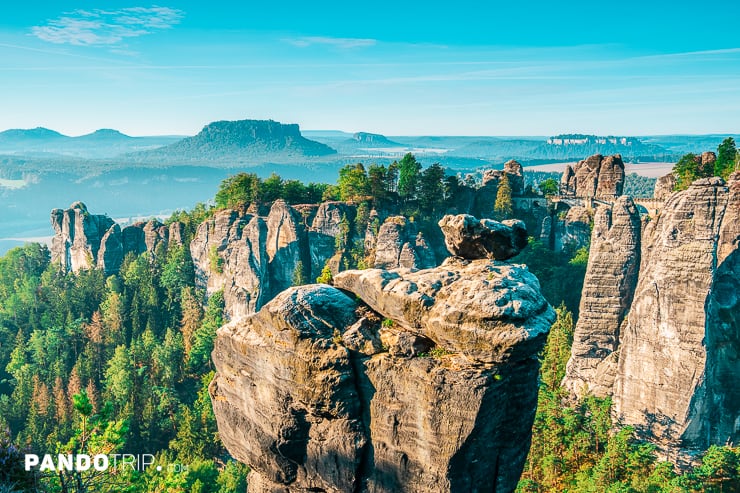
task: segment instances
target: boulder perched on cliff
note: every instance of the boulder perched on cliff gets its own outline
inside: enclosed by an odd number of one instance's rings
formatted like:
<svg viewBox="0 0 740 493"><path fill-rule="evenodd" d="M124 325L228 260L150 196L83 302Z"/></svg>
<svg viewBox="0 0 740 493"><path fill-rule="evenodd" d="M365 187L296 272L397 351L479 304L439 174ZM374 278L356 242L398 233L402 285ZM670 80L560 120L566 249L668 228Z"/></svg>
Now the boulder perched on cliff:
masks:
<svg viewBox="0 0 740 493"><path fill-rule="evenodd" d="M51 253L52 262L59 263L65 271L77 272L81 270L95 267L102 239L114 224L113 220L106 215L98 215L90 214L85 204L81 202L75 202L67 210L57 209L51 210L51 222L55 235L52 240Z"/></svg>
<svg viewBox="0 0 740 493"><path fill-rule="evenodd" d="M403 216L393 216L386 219L378 231L373 250L372 265L376 268L391 269L400 267L411 268L429 268L435 266L436 262L434 254L414 224Z"/></svg>
<svg viewBox="0 0 740 493"><path fill-rule="evenodd" d="M525 224L519 220L508 220L501 222L488 219L478 219L467 214L455 215L446 215L438 223L445 236L445 243L449 251L454 255L469 259L493 258L499 260L505 260L515 256L528 244L528 238Z"/></svg>
<svg viewBox="0 0 740 493"><path fill-rule="evenodd" d="M605 348L613 347L615 333L598 329L590 351L582 344L574 345L574 353L568 365L570 377L578 376L602 355L609 371L596 371L584 379L591 389L612 395L614 418L619 424L635 426L638 436L657 445L660 455L684 466L713 444L739 443L740 389L736 384L740 369L740 183L735 175L727 184L718 177L697 180L688 189L669 196L659 216L645 226L641 238L639 275L626 323L619 328L618 345L613 356L606 355ZM610 320L603 319L613 329L624 310L625 298L618 290L628 286L626 268L621 279L604 279L606 289L600 295L612 299L613 309L608 311ZM614 250L612 255L626 267L631 264L627 256Z"/></svg>
<svg viewBox="0 0 740 493"><path fill-rule="evenodd" d="M249 492L447 492L470 491L513 492L526 459L537 398L538 353L542 348L555 314L541 295L537 279L523 267L486 260L469 261L453 257L435 269L345 271L335 277L336 286L312 285L288 289L253 315L219 328L213 356L218 373L209 387L221 438L233 457L251 466Z"/></svg>
<svg viewBox="0 0 740 493"><path fill-rule="evenodd" d="M624 165L621 155L605 156L598 154L576 163L574 167L567 165L561 179L561 194L572 195L579 197L593 197L612 198L622 194L625 176Z"/></svg>
<svg viewBox="0 0 740 493"><path fill-rule="evenodd" d="M573 335L572 356L568 363L564 385L577 398L589 393L600 397L610 395L616 371L616 351L619 345L620 330L631 305L640 265L640 246L641 222L639 212L630 197L621 197L615 201L613 208L597 207L594 219L594 226L590 242L589 258L579 310L579 318Z"/></svg>

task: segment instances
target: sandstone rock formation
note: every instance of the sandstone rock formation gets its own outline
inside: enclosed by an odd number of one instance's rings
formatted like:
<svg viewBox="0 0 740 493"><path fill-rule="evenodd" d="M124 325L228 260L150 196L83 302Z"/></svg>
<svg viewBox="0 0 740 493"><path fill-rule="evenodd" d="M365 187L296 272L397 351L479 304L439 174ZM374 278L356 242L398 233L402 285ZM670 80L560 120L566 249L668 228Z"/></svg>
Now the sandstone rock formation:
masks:
<svg viewBox="0 0 740 493"><path fill-rule="evenodd" d="M58 262L65 271L77 272L84 269L89 269L95 266L102 239L115 222L106 215L94 215L89 213L84 203L75 201L67 210L57 209L51 210L51 222L55 235L52 240L51 253L52 262Z"/></svg>
<svg viewBox="0 0 740 493"><path fill-rule="evenodd" d="M213 354L218 373L209 387L221 437L233 457L250 465L249 492L391 492L514 491L526 457L537 398L538 353L543 345L555 314L539 292L538 280L523 267L490 260L449 259L437 268L418 271L414 269L347 271L335 276L335 286L311 285L287 289L252 316L230 322L219 330Z"/></svg>
<svg viewBox="0 0 740 493"><path fill-rule="evenodd" d="M528 244L527 228L521 220L508 220L501 222L488 219L479 220L471 215L446 215L438 223L445 236L445 243L450 253L457 256L472 259L494 258L500 260L505 260L515 256Z"/></svg>
<svg viewBox="0 0 740 493"><path fill-rule="evenodd" d="M593 209L577 205L569 207L561 203L554 214L546 216L541 220L540 233L540 240L548 246L551 250L559 252L564 250L574 251L582 247L588 247L591 239L592 229Z"/></svg>
<svg viewBox="0 0 740 493"><path fill-rule="evenodd" d="M581 397L587 393L602 397L610 394L616 372L616 351L619 345L620 329L632 302L640 265L640 246L641 224L640 216L631 197L619 197L612 208L602 207L597 208L594 219L594 227L590 243L589 258L579 310L579 317L573 336L572 357L568 363L564 385L574 396Z"/></svg>
<svg viewBox="0 0 740 493"><path fill-rule="evenodd" d="M459 211L474 214L478 217L489 217L493 216L495 202L501 180L506 176L512 191L512 196L518 196L523 193L524 187L523 166L515 160L510 160L504 164L503 170L487 169L483 174L481 187L475 190L474 199L474 204L472 209L463 210Z"/></svg>
<svg viewBox="0 0 740 493"><path fill-rule="evenodd" d="M623 261L624 272L615 279L603 279L603 295L611 299L608 319L599 320L590 336L582 332L568 367L573 390L591 372L587 386L599 393L612 395L617 423L635 426L639 436L656 444L661 455L684 465L712 444L738 443L740 439L740 391L735 383L740 365L740 248L740 175L735 174L727 184L717 177L695 181L687 190L670 195L657 219L649 222L642 232L638 281L626 321L618 330L619 343L612 356L607 354L616 336L613 332L628 298L619 292L628 292L628 273L632 262L628 255L614 253L616 270ZM586 278L596 281L599 274L590 261ZM632 244L632 213L623 228Z"/></svg>
<svg viewBox="0 0 740 493"><path fill-rule="evenodd" d="M308 279L312 281L318 277L329 259L335 256L337 249L337 241L341 243L343 235L349 235L349 226L354 222L356 214L355 206L340 202L326 202L319 205L308 232L308 241L310 253L310 274ZM335 266L337 271L339 266Z"/></svg>
<svg viewBox="0 0 740 493"><path fill-rule="evenodd" d="M131 253L138 255L145 252L154 254L159 245L168 246L170 230L182 230L182 224L174 223L168 228L155 219L145 222L141 222L122 228L106 215L91 215L83 202L75 202L67 210L55 209L51 211L51 221L55 234L52 240L51 256L53 262L57 262L67 271L77 272L82 269L99 268L104 270L107 275L117 273L126 254ZM182 243L181 236L175 243Z"/></svg>
<svg viewBox="0 0 740 493"><path fill-rule="evenodd" d="M573 195L579 197L593 197L612 198L622 194L625 174L624 169L624 164L620 155L604 156L597 154L579 162L573 167L567 165L561 179L561 193L565 195Z"/></svg>
<svg viewBox="0 0 740 493"><path fill-rule="evenodd" d="M200 224L195 236L190 244L190 250L194 265L196 285L206 290L207 297L219 290L223 290L226 315L230 318L244 316L259 310L270 298L270 286L269 263L267 251L267 227L264 219L248 214L244 214L231 210L218 211L211 219Z"/></svg>
<svg viewBox="0 0 740 493"><path fill-rule="evenodd" d="M429 268L435 266L436 262L434 254L414 224L403 216L393 216L386 219L379 230L373 246L372 264L375 268L390 269L401 267L410 268Z"/></svg>
<svg viewBox="0 0 740 493"><path fill-rule="evenodd" d="M673 190L677 182L677 178L673 173L669 173L669 174L662 176L657 179L655 184L653 197L660 200L664 200L670 196L673 192Z"/></svg>
<svg viewBox="0 0 740 493"><path fill-rule="evenodd" d="M307 243L304 223L300 214L282 200L278 200L273 203L266 221L268 234L267 238L266 249L269 260L270 276L270 282L272 290L271 297L293 285L307 280L310 267L310 261L305 247Z"/></svg>

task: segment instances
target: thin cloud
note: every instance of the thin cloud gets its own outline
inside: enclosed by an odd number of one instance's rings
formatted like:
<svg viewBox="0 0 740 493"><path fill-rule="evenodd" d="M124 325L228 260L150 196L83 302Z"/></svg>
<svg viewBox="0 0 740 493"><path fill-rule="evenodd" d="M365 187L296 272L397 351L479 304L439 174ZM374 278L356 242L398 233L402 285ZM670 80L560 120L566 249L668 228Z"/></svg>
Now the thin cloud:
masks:
<svg viewBox="0 0 740 493"><path fill-rule="evenodd" d="M319 36L311 36L305 37L286 39L285 41L297 47L304 48L316 45L323 45L343 49L361 48L373 46L377 44L377 40L368 38L342 38Z"/></svg>
<svg viewBox="0 0 740 493"><path fill-rule="evenodd" d="M179 23L185 14L182 10L165 7L155 6L151 7L135 7L116 10L76 10L55 19L48 20L45 25L32 27L31 34L44 41L59 44L67 44L79 46L114 45L126 39L149 34L157 30L168 29Z"/></svg>

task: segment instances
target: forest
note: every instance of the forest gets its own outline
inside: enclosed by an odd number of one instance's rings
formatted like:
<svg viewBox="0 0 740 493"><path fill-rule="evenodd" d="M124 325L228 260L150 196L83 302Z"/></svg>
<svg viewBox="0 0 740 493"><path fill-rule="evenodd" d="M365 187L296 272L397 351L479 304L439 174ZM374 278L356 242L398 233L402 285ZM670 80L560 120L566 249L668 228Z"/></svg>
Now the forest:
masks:
<svg viewBox="0 0 740 493"><path fill-rule="evenodd" d="M232 459L220 442L207 388L214 374L210 356L217 328L224 322L223 296L218 293L208 299L196 288L188 244L198 225L218 209L259 207L280 198L294 204L333 200L351 201L366 209L383 209L415 218L422 230L430 228L465 189L477 185L447 174L439 164L424 168L411 154L388 166L353 164L341 168L336 185L306 184L274 175L264 180L244 172L223 181L211 205L200 204L192 210L175 213L169 221L182 221L186 226L185 244L159 248L154 255L127 256L119 273L106 277L99 269L67 274L50 261L48 247L34 243L12 250L0 259L0 465L0 492L165 492L212 493L245 492L248 468ZM610 417L610 402L589 397L568 405L560 385L568 356L588 257L588 248L552 252L535 239L513 262L526 263L538 277L546 297L559 313L542 356L539 401L530 454L518 492L639 492L740 491L740 449L713 447L707 451L700 466L678 476L671 464L657 460L653 446L636 441L630 428L615 428ZM25 472L23 454L153 454L158 468L73 472ZM502 182L494 209L498 218L512 217L511 192ZM545 192L553 185L544 178L527 193ZM361 251L352 267L360 267Z"/></svg>

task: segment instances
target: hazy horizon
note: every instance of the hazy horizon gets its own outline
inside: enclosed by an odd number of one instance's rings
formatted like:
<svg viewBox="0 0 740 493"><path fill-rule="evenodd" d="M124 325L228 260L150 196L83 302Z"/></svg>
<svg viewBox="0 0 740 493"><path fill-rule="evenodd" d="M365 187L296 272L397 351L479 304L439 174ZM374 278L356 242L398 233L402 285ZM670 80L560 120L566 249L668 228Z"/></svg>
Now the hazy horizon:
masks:
<svg viewBox="0 0 740 493"><path fill-rule="evenodd" d="M206 123L217 120L268 119L301 125L302 130L343 129L395 135L504 136L580 133L603 135L695 135L733 133L740 104L740 49L733 20L740 14L740 5L711 0L700 6L677 4L667 7L629 0L616 5L577 1L560 8L544 2L485 4L464 2L438 8L418 2L404 3L381 1L359 8L336 2L314 4L287 0L278 4L216 5L185 1L158 6L145 3L107 2L104 8L88 0L7 7L0 18L0 55L4 60L0 85L5 95L0 128L51 128L67 135L84 135L100 128L114 128L128 135L195 135Z"/></svg>

